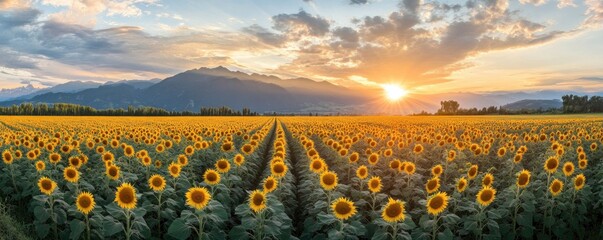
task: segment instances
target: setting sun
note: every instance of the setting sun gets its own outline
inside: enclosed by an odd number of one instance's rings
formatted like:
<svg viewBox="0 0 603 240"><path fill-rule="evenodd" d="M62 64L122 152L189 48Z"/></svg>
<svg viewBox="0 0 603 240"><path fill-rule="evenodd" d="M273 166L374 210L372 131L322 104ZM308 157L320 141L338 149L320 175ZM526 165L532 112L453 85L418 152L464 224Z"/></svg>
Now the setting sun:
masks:
<svg viewBox="0 0 603 240"><path fill-rule="evenodd" d="M386 98L391 101L396 101L402 98L407 95L407 91L400 86L396 84L383 84L382 87L384 91L385 95Z"/></svg>

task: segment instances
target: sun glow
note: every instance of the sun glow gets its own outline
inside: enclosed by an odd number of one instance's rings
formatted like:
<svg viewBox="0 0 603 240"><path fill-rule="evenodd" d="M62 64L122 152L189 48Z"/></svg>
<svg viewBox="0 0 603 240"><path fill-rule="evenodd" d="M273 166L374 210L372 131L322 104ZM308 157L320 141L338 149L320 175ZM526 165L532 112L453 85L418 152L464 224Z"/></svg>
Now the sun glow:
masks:
<svg viewBox="0 0 603 240"><path fill-rule="evenodd" d="M385 96L388 100L393 101L397 101L406 96L408 92L399 85L395 84L384 84L380 86L383 88Z"/></svg>

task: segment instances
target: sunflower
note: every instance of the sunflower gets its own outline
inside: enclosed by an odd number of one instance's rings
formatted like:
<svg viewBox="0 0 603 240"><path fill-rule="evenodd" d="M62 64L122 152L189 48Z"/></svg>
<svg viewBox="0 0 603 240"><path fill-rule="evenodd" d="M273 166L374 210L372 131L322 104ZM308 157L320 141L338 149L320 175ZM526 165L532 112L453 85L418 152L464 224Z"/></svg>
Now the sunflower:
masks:
<svg viewBox="0 0 603 240"><path fill-rule="evenodd" d="M266 206L266 198L265 194L262 191L256 190L249 195L249 205L252 210L256 213L258 213L262 211Z"/></svg>
<svg viewBox="0 0 603 240"><path fill-rule="evenodd" d="M588 164L588 160L584 159L585 160L580 160L578 163L580 169L584 170L587 166Z"/></svg>
<svg viewBox="0 0 603 240"><path fill-rule="evenodd" d="M162 191L165 189L166 185L166 181L164 177L158 174L154 174L148 179L149 186L153 191L158 192Z"/></svg>
<svg viewBox="0 0 603 240"><path fill-rule="evenodd" d="M136 192L135 188L130 184L128 183L122 183L117 189L117 190L115 194L115 202L117 202L118 206L124 209L126 209L130 210L135 208L137 203Z"/></svg>
<svg viewBox="0 0 603 240"><path fill-rule="evenodd" d="M57 186L56 182L55 182L47 177L41 177L38 182L38 186L41 192L47 195L51 195L53 193Z"/></svg>
<svg viewBox="0 0 603 240"><path fill-rule="evenodd" d="M426 192L430 194L435 192L436 191L440 188L440 179L437 177L435 177L431 179L427 181L427 183L425 184Z"/></svg>
<svg viewBox="0 0 603 240"><path fill-rule="evenodd" d="M340 197L340 198L336 200L332 203L331 207L335 215L335 217L341 220L345 220L353 216L357 212L353 202L349 200L346 198Z"/></svg>
<svg viewBox="0 0 603 240"><path fill-rule="evenodd" d="M447 159L445 159L449 162L451 162L455 160L456 156L456 154L457 154L455 150L450 150L448 153Z"/></svg>
<svg viewBox="0 0 603 240"><path fill-rule="evenodd" d="M165 151L165 146L162 144L158 144L155 149L157 153L161 153Z"/></svg>
<svg viewBox="0 0 603 240"><path fill-rule="evenodd" d="M554 157L551 157L547 159L544 165L544 170L551 174L556 172L559 164L559 160L558 159Z"/></svg>
<svg viewBox="0 0 603 240"><path fill-rule="evenodd" d="M175 162L171 163L170 164L168 167L169 173L173 178L178 178L180 176L181 170L181 166L177 163L173 163Z"/></svg>
<svg viewBox="0 0 603 240"><path fill-rule="evenodd" d="M368 176L368 168L364 165L362 165L358 167L356 171L356 176L360 179L362 180L367 178Z"/></svg>
<svg viewBox="0 0 603 240"><path fill-rule="evenodd" d="M31 160L35 160L37 158L37 154L36 154L35 150L31 150L26 154L28 159Z"/></svg>
<svg viewBox="0 0 603 240"><path fill-rule="evenodd" d="M409 163L405 164L405 168L404 170L407 174L411 175L415 173L416 169L415 164L411 162L407 162Z"/></svg>
<svg viewBox="0 0 603 240"><path fill-rule="evenodd" d="M574 186L575 190L582 190L585 185L586 178L585 178L584 174L578 174L574 179Z"/></svg>
<svg viewBox="0 0 603 240"><path fill-rule="evenodd" d="M515 155L513 159L513 161L516 165L517 164L521 162L523 158L523 154L518 153L518 154Z"/></svg>
<svg viewBox="0 0 603 240"><path fill-rule="evenodd" d="M233 150L234 149L233 144L232 142L226 142L222 144L221 148L222 152L229 152Z"/></svg>
<svg viewBox="0 0 603 240"><path fill-rule="evenodd" d="M337 174L331 171L324 171L320 176L320 184L323 188L324 189L328 191L333 190L338 184L338 178Z"/></svg>
<svg viewBox="0 0 603 240"><path fill-rule="evenodd" d="M161 168L162 166L162 162L160 160L156 160L154 163L155 167L157 168Z"/></svg>
<svg viewBox="0 0 603 240"><path fill-rule="evenodd" d="M550 185L549 190L553 197L555 197L559 195L562 192L563 188L563 182L557 179L554 179L552 183Z"/></svg>
<svg viewBox="0 0 603 240"><path fill-rule="evenodd" d="M489 186L484 186L478 193L476 196L477 198L477 202L481 205L485 207L489 205L495 200L496 190L492 188Z"/></svg>
<svg viewBox="0 0 603 240"><path fill-rule="evenodd" d="M220 174L216 171L212 169L207 169L204 174L203 176L204 178L204 182L209 185L214 185L218 184L221 180Z"/></svg>
<svg viewBox="0 0 603 240"><path fill-rule="evenodd" d="M489 186L491 186L494 180L494 176L490 173L487 173L482 179L482 184L484 187Z"/></svg>
<svg viewBox="0 0 603 240"><path fill-rule="evenodd" d="M150 156L146 156L142 157L141 161L143 165L143 166L147 167L151 165L152 164L152 160Z"/></svg>
<svg viewBox="0 0 603 240"><path fill-rule="evenodd" d="M325 171L326 167L326 164L323 159L320 158L316 158L312 160L310 164L310 169L312 172L317 173L317 174L322 172Z"/></svg>
<svg viewBox="0 0 603 240"><path fill-rule="evenodd" d="M208 191L205 187L192 187L187 191L186 196L186 204L191 207L197 210L201 210L205 208L211 199L212 197Z"/></svg>
<svg viewBox="0 0 603 240"><path fill-rule="evenodd" d="M39 172L45 170L46 166L44 162L39 160L39 161L36 162L35 166L37 171Z"/></svg>
<svg viewBox="0 0 603 240"><path fill-rule="evenodd" d="M218 172L223 173L227 173L230 169L231 167L229 161L225 159L219 159L215 164L215 168L216 168Z"/></svg>
<svg viewBox="0 0 603 240"><path fill-rule="evenodd" d="M348 159L349 163L355 163L360 159L359 154L360 153L355 152L351 154Z"/></svg>
<svg viewBox="0 0 603 240"><path fill-rule="evenodd" d="M442 165L439 164L435 166L431 169L431 172L434 177L438 177L443 173L443 169Z"/></svg>
<svg viewBox="0 0 603 240"><path fill-rule="evenodd" d="M80 175L79 177L79 173L75 167L71 166L64 168L64 172L63 175L65 180L69 182L74 183L78 182Z"/></svg>
<svg viewBox="0 0 603 240"><path fill-rule="evenodd" d="M525 170L520 171L520 172L517 178L516 184L518 188L526 188L530 181L531 175L530 171L523 169Z"/></svg>
<svg viewBox="0 0 603 240"><path fill-rule="evenodd" d="M400 170L401 161L397 159L390 161L389 165L390 169L395 170L393 171L399 172Z"/></svg>
<svg viewBox="0 0 603 240"><path fill-rule="evenodd" d="M505 147L502 147L498 149L497 154L498 157L502 157L506 154L507 150Z"/></svg>
<svg viewBox="0 0 603 240"><path fill-rule="evenodd" d="M105 161L114 161L115 159L114 155L111 152L107 151L108 152L104 152L102 156L102 160Z"/></svg>
<svg viewBox="0 0 603 240"><path fill-rule="evenodd" d="M115 165L112 165L106 168L106 174L111 180L115 180L119 179L120 175L120 169L119 167Z"/></svg>
<svg viewBox="0 0 603 240"><path fill-rule="evenodd" d="M133 147L128 145L124 149L124 155L128 157L132 157L135 153L135 151Z"/></svg>
<svg viewBox="0 0 603 240"><path fill-rule="evenodd" d="M188 156L190 156L194 154L194 150L195 151L193 146L187 146L184 151L184 153Z"/></svg>
<svg viewBox="0 0 603 240"><path fill-rule="evenodd" d="M472 180L477 176L478 172L478 165L472 165L468 171L468 173L467 174L469 179Z"/></svg>
<svg viewBox="0 0 603 240"><path fill-rule="evenodd" d="M424 148L421 144L416 144L413 149L413 151L415 154L419 154L423 152Z"/></svg>
<svg viewBox="0 0 603 240"><path fill-rule="evenodd" d="M55 164L57 164L61 159L61 155L57 153L52 153L49 155L49 159L50 163Z"/></svg>
<svg viewBox="0 0 603 240"><path fill-rule="evenodd" d="M263 188L265 193L269 193L273 191L277 188L278 184L278 180L275 178L271 176L270 176L266 178L263 183Z"/></svg>
<svg viewBox="0 0 603 240"><path fill-rule="evenodd" d="M404 202L403 202L399 200L394 200L391 196L388 200L388 202L384 207L382 211L382 217L386 222L393 223L406 220L405 219L405 214L404 216L405 211Z"/></svg>
<svg viewBox="0 0 603 240"><path fill-rule="evenodd" d="M456 187L457 191L461 193L465 191L467 187L467 179L466 181L465 177L461 177L457 182Z"/></svg>
<svg viewBox="0 0 603 240"><path fill-rule="evenodd" d="M448 198L449 198L445 192L439 192L430 197L427 203L427 209L428 213L433 215L437 215L443 212L446 208L448 204Z"/></svg>
<svg viewBox="0 0 603 240"><path fill-rule="evenodd" d="M566 162L563 166L563 172L566 177L573 175L575 168L574 164L571 162Z"/></svg>
<svg viewBox="0 0 603 240"><path fill-rule="evenodd" d="M252 153L253 153L254 149L254 147L250 144L246 144L241 147L241 151L245 154L248 155Z"/></svg>
<svg viewBox="0 0 603 240"><path fill-rule="evenodd" d="M74 167L76 168L80 168L81 166L82 160L78 157L72 157L70 158L69 159L69 165Z"/></svg>
<svg viewBox="0 0 603 240"><path fill-rule="evenodd" d="M93 210L95 206L95 202L94 198L92 194L84 191L79 194L76 199L76 204L77 210L86 215L87 215Z"/></svg>
<svg viewBox="0 0 603 240"><path fill-rule="evenodd" d="M379 159L379 154L375 153L373 153L369 156L368 161L368 163L372 165L376 165L378 163Z"/></svg>
<svg viewBox="0 0 603 240"><path fill-rule="evenodd" d="M186 155L182 154L180 154L179 156L178 154L177 162L182 166L184 166L188 165L188 157Z"/></svg>
<svg viewBox="0 0 603 240"><path fill-rule="evenodd" d="M288 169L287 165L280 161L273 164L271 164L271 174L276 177L278 178L282 178L283 177L286 175Z"/></svg>
<svg viewBox="0 0 603 240"><path fill-rule="evenodd" d="M240 154L239 154L235 155L235 156L233 160L235 164L239 167L244 164L245 160L245 159L244 155Z"/></svg>
<svg viewBox="0 0 603 240"><path fill-rule="evenodd" d="M381 182L381 178L378 176L374 176L369 179L368 186L369 190L373 193L377 193L380 191L381 191L382 186Z"/></svg>

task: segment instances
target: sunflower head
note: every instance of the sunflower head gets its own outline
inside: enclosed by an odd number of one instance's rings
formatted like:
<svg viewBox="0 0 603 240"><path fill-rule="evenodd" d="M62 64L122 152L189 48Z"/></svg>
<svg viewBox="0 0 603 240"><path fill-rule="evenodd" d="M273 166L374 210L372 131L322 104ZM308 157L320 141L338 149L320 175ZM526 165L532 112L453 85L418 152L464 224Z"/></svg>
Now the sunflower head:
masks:
<svg viewBox="0 0 603 240"><path fill-rule="evenodd" d="M75 167L71 166L64 168L64 173L63 175L65 180L69 182L74 183L78 182L79 178L79 173Z"/></svg>
<svg viewBox="0 0 603 240"><path fill-rule="evenodd" d="M222 144L221 149L224 152L229 152L233 150L234 149L233 144L232 142L226 142Z"/></svg>
<svg viewBox="0 0 603 240"><path fill-rule="evenodd" d="M563 188L563 182L557 179L554 179L552 183L550 185L549 190L553 197L555 197L559 195L562 192Z"/></svg>
<svg viewBox="0 0 603 240"><path fill-rule="evenodd" d="M384 207L382 211L382 217L386 222L393 223L403 221L405 220L405 209L404 202L403 202L399 200L394 200L391 196L388 200L388 202Z"/></svg>
<svg viewBox="0 0 603 240"><path fill-rule="evenodd" d="M276 177L279 178L281 178L285 176L287 172L288 168L286 164L285 163L281 161L274 162L276 163L271 164L271 174Z"/></svg>
<svg viewBox="0 0 603 240"><path fill-rule="evenodd" d="M36 162L35 166L37 171L40 172L44 170L45 170L46 166L44 162L39 160L39 161Z"/></svg>
<svg viewBox="0 0 603 240"><path fill-rule="evenodd" d="M373 193L377 193L381 191L382 186L381 179L379 176L374 176L370 178L368 182L368 186L369 190Z"/></svg>
<svg viewBox="0 0 603 240"><path fill-rule="evenodd" d="M427 210L429 214L433 215L437 215L441 213L447 208L448 202L448 198L449 198L445 192L438 192L430 197L427 202Z"/></svg>
<svg viewBox="0 0 603 240"><path fill-rule="evenodd" d="M229 161L225 159L219 159L215 164L215 168L216 168L218 172L223 173L227 173L230 169L231 167Z"/></svg>
<svg viewBox="0 0 603 240"><path fill-rule="evenodd" d="M484 207L489 205L494 201L496 193L496 192L497 191L489 186L484 186L478 193L476 196L477 198L477 202Z"/></svg>
<svg viewBox="0 0 603 240"><path fill-rule="evenodd" d="M197 210L201 210L205 208L211 199L211 196L208 190L204 187L192 187L194 188L189 188L189 189L186 194L186 204L191 207Z"/></svg>
<svg viewBox="0 0 603 240"><path fill-rule="evenodd" d="M52 153L49 155L49 159L50 163L55 164L57 164L61 159L61 155L57 153Z"/></svg>
<svg viewBox="0 0 603 240"><path fill-rule="evenodd" d="M194 154L195 150L193 146L187 146L184 150L185 155L190 156Z"/></svg>
<svg viewBox="0 0 603 240"><path fill-rule="evenodd" d="M433 167L432 166L431 172L434 177L438 177L443 173L443 169L442 165L439 164L437 165Z"/></svg>
<svg viewBox="0 0 603 240"><path fill-rule="evenodd" d="M181 168L180 164L176 163L172 162L174 163L170 163L170 165L168 167L169 174L174 178L178 178L179 177L181 172Z"/></svg>
<svg viewBox="0 0 603 240"><path fill-rule="evenodd" d="M84 191L79 194L76 199L76 206L78 211L86 215L87 215L93 210L95 206L95 202L94 198L92 194Z"/></svg>
<svg viewBox="0 0 603 240"><path fill-rule="evenodd" d="M38 182L38 186L41 192L47 195L51 195L53 193L57 186L56 182L55 182L47 177L41 177Z"/></svg>
<svg viewBox="0 0 603 240"><path fill-rule="evenodd" d="M203 176L204 178L204 182L209 185L215 185L219 183L221 179L221 178L220 174L216 171L212 169L207 169L204 174Z"/></svg>
<svg viewBox="0 0 603 240"><path fill-rule="evenodd" d="M374 165L376 165L378 163L379 159L379 154L375 153L373 153L369 156L368 160L369 164Z"/></svg>
<svg viewBox="0 0 603 240"><path fill-rule="evenodd" d="M351 154L348 159L349 163L355 163L360 159L359 154L360 153L355 152Z"/></svg>
<svg viewBox="0 0 603 240"><path fill-rule="evenodd" d="M156 192L159 192L164 190L166 186L166 181L164 177L158 174L155 174L151 176L148 181L150 189L151 189Z"/></svg>
<svg viewBox="0 0 603 240"><path fill-rule="evenodd" d="M338 184L338 177L336 173L331 171L324 171L320 176L320 184L325 190L330 191L334 189Z"/></svg>
<svg viewBox="0 0 603 240"><path fill-rule="evenodd" d="M440 187L440 180L438 177L434 177L427 181L426 185L425 183L425 188L427 192L428 193L430 194L436 192Z"/></svg>
<svg viewBox="0 0 603 240"><path fill-rule="evenodd" d="M244 155L240 154L239 154L235 155L235 156L233 160L236 165L240 167L240 166L244 164L245 160L245 159Z"/></svg>
<svg viewBox="0 0 603 240"><path fill-rule="evenodd" d="M588 164L588 160L584 159L583 160L579 160L578 164L579 168L583 170L586 169L586 168Z"/></svg>
<svg viewBox="0 0 603 240"><path fill-rule="evenodd" d="M555 157L549 157L545 162L544 166L544 170L550 174L554 173L556 172L559 165L559 160Z"/></svg>
<svg viewBox="0 0 603 240"><path fill-rule="evenodd" d="M415 173L416 169L416 168L415 164L411 162L407 162L407 164L405 164L405 168L404 170L407 174L411 175Z"/></svg>
<svg viewBox="0 0 603 240"><path fill-rule="evenodd" d="M413 149L413 153L418 154L422 153L424 149L424 147L420 144L416 144Z"/></svg>
<svg viewBox="0 0 603 240"><path fill-rule="evenodd" d="M311 162L309 167L312 172L319 174L326 170L326 164L323 159L319 158L314 158Z"/></svg>
<svg viewBox="0 0 603 240"><path fill-rule="evenodd" d="M124 155L128 157L132 157L135 153L135 152L133 147L128 145L124 149Z"/></svg>
<svg viewBox="0 0 603 240"><path fill-rule="evenodd" d="M513 161L516 165L517 164L521 162L523 158L523 154L519 153L515 155L513 159Z"/></svg>
<svg viewBox="0 0 603 240"><path fill-rule="evenodd" d="M465 191L467 187L467 179L466 181L465 177L461 177L457 182L456 187L457 191L461 193Z"/></svg>
<svg viewBox="0 0 603 240"><path fill-rule="evenodd" d="M81 161L80 157L73 157L69 158L69 165L74 167L76 168L80 168L82 163L82 159Z"/></svg>
<svg viewBox="0 0 603 240"><path fill-rule="evenodd" d="M119 179L120 175L120 169L118 166L114 165L111 165L106 168L106 174L111 180L115 180Z"/></svg>
<svg viewBox="0 0 603 240"><path fill-rule="evenodd" d="M263 189L265 193L269 193L273 191L277 188L278 184L278 180L275 178L271 176L270 176L266 178L263 183Z"/></svg>
<svg viewBox="0 0 603 240"><path fill-rule="evenodd" d="M573 175L575 168L574 164L571 162L566 162L563 166L563 172L566 177Z"/></svg>
<svg viewBox="0 0 603 240"><path fill-rule="evenodd" d="M115 194L115 202L117 202L118 206L124 209L126 209L130 210L136 208L137 201L135 188L130 184L128 183L122 183L117 189L116 193Z"/></svg>
<svg viewBox="0 0 603 240"><path fill-rule="evenodd" d="M483 177L482 182L482 186L491 186L494 181L494 176L490 173L488 173Z"/></svg>
<svg viewBox="0 0 603 240"><path fill-rule="evenodd" d="M111 161L115 160L114 155L110 152L106 151L108 152L104 152L102 156L102 160L105 161Z"/></svg>
<svg viewBox="0 0 603 240"><path fill-rule="evenodd" d="M367 178L368 176L368 168L366 166L362 165L357 168L356 173L357 177L362 180Z"/></svg>
<svg viewBox="0 0 603 240"><path fill-rule="evenodd" d="M357 211L355 205L354 207L354 203L346 198L341 197L333 202L331 205L331 209L332 209L335 216L337 218L341 220L345 220L353 216Z"/></svg>
<svg viewBox="0 0 603 240"><path fill-rule="evenodd" d="M475 178L477 176L478 172L478 165L472 165L469 169L467 174L469 179L471 180Z"/></svg>
<svg viewBox="0 0 603 240"><path fill-rule="evenodd" d="M518 175L516 183L517 187L522 188L526 188L530 181L531 175L530 171L523 169L525 170L520 171Z"/></svg>
<svg viewBox="0 0 603 240"><path fill-rule="evenodd" d="M400 170L401 161L397 159L393 159L395 160L390 161L389 165L390 169L395 170L393 171L399 172Z"/></svg>
<svg viewBox="0 0 603 240"><path fill-rule="evenodd" d="M241 147L241 151L245 154L248 155L252 153L253 153L254 149L253 145L249 144L246 144Z"/></svg>
<svg viewBox="0 0 603 240"><path fill-rule="evenodd" d="M583 189L585 185L586 179L584 175L585 174L578 174L574 179L574 186L575 190L579 190Z"/></svg>
<svg viewBox="0 0 603 240"><path fill-rule="evenodd" d="M182 166L184 166L188 165L188 157L186 155L182 154L180 154L179 156L178 154L177 162Z"/></svg>
<svg viewBox="0 0 603 240"><path fill-rule="evenodd" d="M266 198L265 193L262 192L262 191L256 190L252 192L251 193L249 197L249 205L252 210L256 213L258 213L265 209L266 205Z"/></svg>

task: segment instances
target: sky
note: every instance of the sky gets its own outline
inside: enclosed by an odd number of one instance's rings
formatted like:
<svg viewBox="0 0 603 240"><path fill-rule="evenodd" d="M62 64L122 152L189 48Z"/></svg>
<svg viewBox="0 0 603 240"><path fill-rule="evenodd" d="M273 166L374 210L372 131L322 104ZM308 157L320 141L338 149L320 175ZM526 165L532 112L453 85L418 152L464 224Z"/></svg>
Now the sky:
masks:
<svg viewBox="0 0 603 240"><path fill-rule="evenodd" d="M418 0L237 0L0 0L0 88L12 88L31 84L42 87L76 80L101 82L121 80L163 78L194 68L224 66L230 69L276 75L284 78L301 77L327 81L351 88L375 87L384 84L399 84L409 92L422 93L512 91L533 91L545 89L592 91L603 88L603 0L445 0L440 1Z"/></svg>

